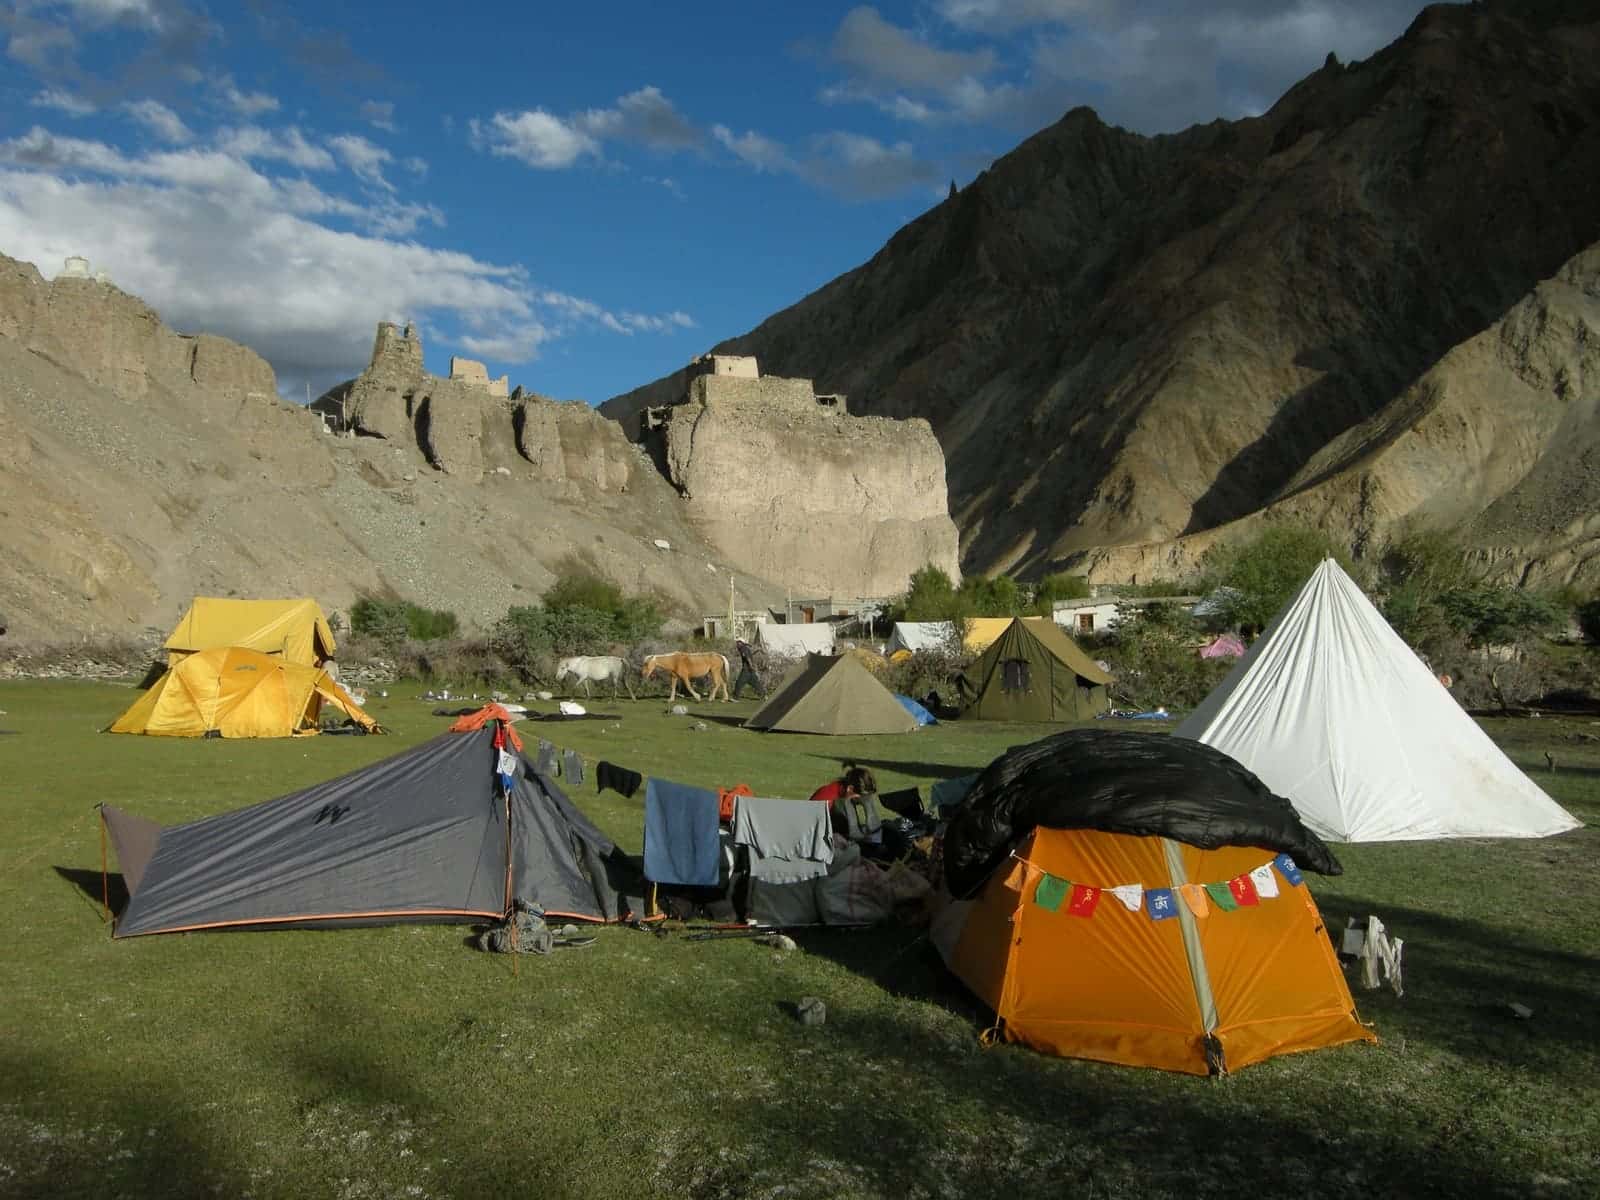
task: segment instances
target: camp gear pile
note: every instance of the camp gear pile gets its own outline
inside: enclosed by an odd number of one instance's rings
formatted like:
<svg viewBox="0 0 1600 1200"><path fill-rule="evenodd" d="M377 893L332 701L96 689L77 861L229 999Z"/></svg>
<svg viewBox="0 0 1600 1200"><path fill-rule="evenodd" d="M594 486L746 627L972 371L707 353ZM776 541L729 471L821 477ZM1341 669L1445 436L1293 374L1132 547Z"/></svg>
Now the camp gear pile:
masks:
<svg viewBox="0 0 1600 1200"><path fill-rule="evenodd" d="M1247 769L1224 754L1199 743L1124 731L1074 729L1006 752L981 773L948 827L944 841L944 866L951 893L959 897L973 893L1018 840L1034 828L1089 829L1126 834L1168 837L1206 850L1226 846L1256 846L1287 853L1305 867L1322 874L1340 874L1341 868L1329 849L1301 821L1290 802L1272 792Z"/></svg>

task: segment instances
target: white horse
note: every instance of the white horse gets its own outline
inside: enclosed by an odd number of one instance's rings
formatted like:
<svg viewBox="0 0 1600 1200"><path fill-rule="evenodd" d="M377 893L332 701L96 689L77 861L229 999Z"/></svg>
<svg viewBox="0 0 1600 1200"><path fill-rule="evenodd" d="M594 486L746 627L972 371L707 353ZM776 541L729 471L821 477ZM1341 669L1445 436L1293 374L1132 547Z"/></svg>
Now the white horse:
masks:
<svg viewBox="0 0 1600 1200"><path fill-rule="evenodd" d="M616 656L574 656L559 660L555 677L558 684L570 676L577 682L582 682L587 698L592 696L591 683L609 680L613 686L613 696L617 696L618 684L626 687L631 699L637 698L632 689L623 658Z"/></svg>

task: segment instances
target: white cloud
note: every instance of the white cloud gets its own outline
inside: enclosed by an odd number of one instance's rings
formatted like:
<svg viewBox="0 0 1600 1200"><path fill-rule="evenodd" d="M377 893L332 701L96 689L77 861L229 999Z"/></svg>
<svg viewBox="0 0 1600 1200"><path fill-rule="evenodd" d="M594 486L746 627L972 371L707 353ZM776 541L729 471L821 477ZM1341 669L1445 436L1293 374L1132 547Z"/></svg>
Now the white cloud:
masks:
<svg viewBox="0 0 1600 1200"><path fill-rule="evenodd" d="M647 176L642 177L644 182L661 187L681 202L687 200L687 193L678 181L671 177L665 176Z"/></svg>
<svg viewBox="0 0 1600 1200"><path fill-rule="evenodd" d="M366 100L360 105L359 112L362 118L378 128L391 133L397 130L393 119L395 105L391 102L372 100Z"/></svg>
<svg viewBox="0 0 1600 1200"><path fill-rule="evenodd" d="M704 144L704 135L654 86L646 86L619 98L613 107L605 109L590 109L571 118L571 126L598 140L622 140L641 144L654 149L669 151L698 148Z"/></svg>
<svg viewBox="0 0 1600 1200"><path fill-rule="evenodd" d="M161 140L171 143L180 144L193 141L193 134L175 111L154 99L144 99L124 104L123 108L134 120Z"/></svg>
<svg viewBox="0 0 1600 1200"><path fill-rule="evenodd" d="M617 315L618 323L629 332L639 332L656 333L695 328L695 323L689 315L678 310L674 310L665 314L658 315L642 314L625 311Z"/></svg>
<svg viewBox="0 0 1600 1200"><path fill-rule="evenodd" d="M889 145L866 135L836 130L808 138L804 153L795 153L780 143L753 130L737 135L723 125L713 126L713 137L747 166L760 173L789 174L851 199L874 199L933 182L941 176L936 164L918 157L911 143L903 140Z"/></svg>
<svg viewBox="0 0 1600 1200"><path fill-rule="evenodd" d="M494 333L481 336L465 335L457 340L463 349L486 360L517 363L530 361L537 357L540 347L553 338L551 330L537 320L510 324Z"/></svg>
<svg viewBox="0 0 1600 1200"><path fill-rule="evenodd" d="M937 9L945 20L967 31L995 36L1033 28L1024 66L1013 81L986 87L973 81L948 96L949 107L941 115L956 120L1031 128L1056 119L1075 104L1091 104L1106 120L1145 132L1167 132L1212 119L1255 115L1275 102L1293 83L1321 65L1330 50L1346 61L1365 57L1400 34L1418 10L1411 0L1118 0L942 0Z"/></svg>
<svg viewBox="0 0 1600 1200"><path fill-rule="evenodd" d="M834 36L830 54L856 78L878 80L896 87L937 91L964 77L982 77L994 68L996 59L993 49L961 52L940 49L883 19L872 7L857 7L844 17Z"/></svg>
<svg viewBox="0 0 1600 1200"><path fill-rule="evenodd" d="M50 87L36 93L28 103L33 107L52 109L73 117L81 117L91 115L98 111L97 106L88 100L59 88Z"/></svg>
<svg viewBox="0 0 1600 1200"><path fill-rule="evenodd" d="M600 147L595 138L540 108L517 113L499 112L486 123L474 119L468 123L473 144L498 156L514 158L538 169L566 169L583 157L599 157Z"/></svg>
<svg viewBox="0 0 1600 1200"><path fill-rule="evenodd" d="M403 160L401 165L414 175L421 177L426 175L429 170L429 165L426 160L418 156L409 156Z"/></svg>
<svg viewBox="0 0 1600 1200"><path fill-rule="evenodd" d="M383 166L393 160L390 152L358 135L341 135L329 139L328 144L358 178L370 185L390 191L394 190L393 185L383 176Z"/></svg>
<svg viewBox="0 0 1600 1200"><path fill-rule="evenodd" d="M918 158L911 144L903 141L888 145L865 135L836 131L815 140L815 155L807 166L807 172L814 182L854 198L878 198L935 182L940 173L936 165Z"/></svg>
<svg viewBox="0 0 1600 1200"><path fill-rule="evenodd" d="M232 76L225 76L216 79L216 88L224 103L240 115L246 117L255 117L267 112L277 111L281 104L276 97L264 92L246 92L238 88Z"/></svg>
<svg viewBox="0 0 1600 1200"><path fill-rule="evenodd" d="M226 127L217 131L215 139L220 150L244 159L282 161L305 170L332 170L336 164L329 150L311 144L294 125L277 131L253 125L238 127Z"/></svg>
<svg viewBox="0 0 1600 1200"><path fill-rule="evenodd" d="M375 321L411 317L461 330L467 351L506 362L529 360L551 339L584 326L623 333L665 331L693 326L688 314L614 314L594 301L532 284L523 268L420 244L407 236L424 223L443 224L443 215L432 206L400 203L387 193L366 204L324 191L303 177L273 178L236 152L195 147L135 154L95 140L60 137L40 127L0 144L0 243L9 253L48 270L71 253L85 254L124 288L146 299L177 329L220 333L250 345L271 360L282 386L296 394L307 381L318 391L359 371L366 361Z"/></svg>
<svg viewBox="0 0 1600 1200"><path fill-rule="evenodd" d="M719 124L712 126L712 134L715 140L746 165L760 173L792 173L798 171L798 165L782 144L752 130L747 130L744 134L736 135L726 125Z"/></svg>
<svg viewBox="0 0 1600 1200"><path fill-rule="evenodd" d="M68 59L78 43L71 30L48 22L35 21L20 11L11 17L6 48L7 57L41 72L53 72L62 60Z"/></svg>
<svg viewBox="0 0 1600 1200"><path fill-rule="evenodd" d="M945 20L959 27L990 34L1004 33L1027 27L1052 24L1063 25L1083 20L1100 18L1115 7L1111 0L939 0L936 7Z"/></svg>
<svg viewBox="0 0 1600 1200"><path fill-rule="evenodd" d="M144 27L150 29L159 29L163 23L162 17L151 0L62 0L62 6L71 10L73 14L90 26L102 26L120 22Z"/></svg>

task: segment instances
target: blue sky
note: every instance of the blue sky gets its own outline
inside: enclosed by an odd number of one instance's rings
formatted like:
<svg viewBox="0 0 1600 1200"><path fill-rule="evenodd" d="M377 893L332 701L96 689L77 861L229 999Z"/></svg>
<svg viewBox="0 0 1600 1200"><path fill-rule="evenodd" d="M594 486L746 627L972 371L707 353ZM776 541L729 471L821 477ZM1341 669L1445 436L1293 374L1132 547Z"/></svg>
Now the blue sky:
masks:
<svg viewBox="0 0 1600 1200"><path fill-rule="evenodd" d="M443 373L452 352L479 358L532 391L595 402L659 376L867 259L902 225L1074 105L1091 104L1108 120L1148 134L1260 112L1332 51L1350 61L1396 38L1420 7L1412 0L936 0L871 6L813 3L438 4L430 2L204 5L183 0L0 0L0 250L55 275L67 254L82 254L182 330L218 332L252 345L274 364L285 395L314 394L364 367L377 320L415 320L424 336L430 369Z"/></svg>

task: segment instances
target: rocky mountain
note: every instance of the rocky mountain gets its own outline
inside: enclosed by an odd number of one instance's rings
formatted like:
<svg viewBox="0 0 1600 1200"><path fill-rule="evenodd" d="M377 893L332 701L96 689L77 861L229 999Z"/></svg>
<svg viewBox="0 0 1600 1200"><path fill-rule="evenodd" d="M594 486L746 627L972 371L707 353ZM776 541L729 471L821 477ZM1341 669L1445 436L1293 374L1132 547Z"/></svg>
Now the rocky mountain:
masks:
<svg viewBox="0 0 1600 1200"><path fill-rule="evenodd" d="M516 405L454 381L422 376L417 345L418 422L391 423L373 436L333 436L318 413L279 400L271 367L255 353L220 338L175 334L140 300L93 278L42 279L33 266L0 256L0 604L14 637L56 641L169 627L193 595L313 595L329 608L345 608L362 593L455 610L469 624L486 626L515 604L535 603L565 559L578 559L634 591L656 590L688 618L727 607L730 577L742 605L783 602L783 586L739 570L690 527L677 493L646 455L589 406L527 398Z"/></svg>
<svg viewBox="0 0 1600 1200"><path fill-rule="evenodd" d="M1151 138L1110 127L1080 108L997 161L973 183L900 231L876 257L716 351L755 355L775 374L815 376L820 390L850 393L856 411L927 418L944 449L964 568L1030 574L1071 566L1106 578L1177 571L1220 532L1282 513L1318 519L1365 550L1408 515L1456 525L1481 538L1487 558L1526 580L1600 579L1600 530L1593 528L1594 244L1600 240L1600 8L1577 0L1494 0L1425 8L1399 40L1362 63L1327 62L1260 117ZM611 400L603 409L623 422L676 387L667 379Z"/></svg>

